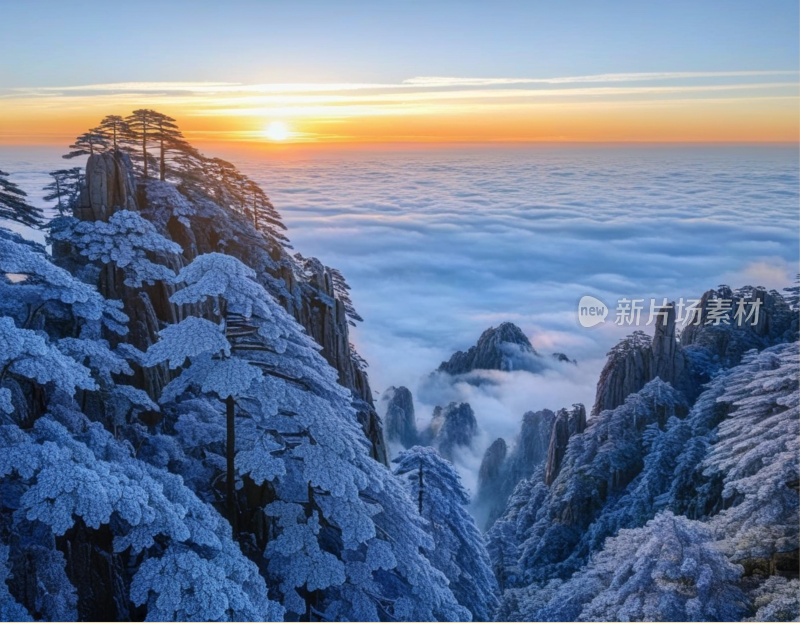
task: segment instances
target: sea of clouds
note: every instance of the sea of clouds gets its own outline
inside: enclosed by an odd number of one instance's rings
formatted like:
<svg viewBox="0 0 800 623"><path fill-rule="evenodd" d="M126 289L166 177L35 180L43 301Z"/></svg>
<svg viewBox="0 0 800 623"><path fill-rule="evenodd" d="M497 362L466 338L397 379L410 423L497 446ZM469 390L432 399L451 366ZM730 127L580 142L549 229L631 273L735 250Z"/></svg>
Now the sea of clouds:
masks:
<svg viewBox="0 0 800 623"><path fill-rule="evenodd" d="M253 150L218 152L261 182L284 217L294 249L342 270L352 288L352 299L364 320L351 337L370 365L369 374L377 398L389 385L405 385L413 391L419 424L424 426L435 406L456 399L470 402L484 431L478 448L462 457L460 468L466 484L472 489L483 449L497 436L513 439L525 411L592 403L597 379L609 347L633 329L614 325L614 311L618 298L658 299L694 298L723 282L735 287L747 284L779 289L790 284L798 270L798 180L798 153L794 147L656 147L545 146L529 148L452 149L258 155ZM491 383L463 383L420 393L428 374L455 351L471 347L484 330L508 320L519 325L540 353L564 352L579 364L552 365L540 375L526 372L492 373ZM0 169L10 171L36 199L43 172L64 164L47 151L0 149ZM607 322L589 330L578 325L577 302L586 293L598 297L612 309Z"/></svg>

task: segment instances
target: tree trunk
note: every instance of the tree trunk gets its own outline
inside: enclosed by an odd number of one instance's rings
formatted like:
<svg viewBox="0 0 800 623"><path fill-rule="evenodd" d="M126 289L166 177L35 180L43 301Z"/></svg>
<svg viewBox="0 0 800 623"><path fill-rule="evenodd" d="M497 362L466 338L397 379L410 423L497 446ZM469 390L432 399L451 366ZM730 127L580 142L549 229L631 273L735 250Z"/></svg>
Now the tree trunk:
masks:
<svg viewBox="0 0 800 623"><path fill-rule="evenodd" d="M233 529L234 536L237 532L236 510L235 497L235 476L234 469L235 447L235 402L233 397L229 396L225 399L226 409L227 433L226 448L227 470L226 489L229 520Z"/></svg>
<svg viewBox="0 0 800 623"><path fill-rule="evenodd" d="M423 471L421 466L418 473L419 477L418 509L419 513L422 516L423 504L423 485L424 487L423 478Z"/></svg>
<svg viewBox="0 0 800 623"><path fill-rule="evenodd" d="M165 182L165 172L166 168L165 163L165 150L163 133L160 141L160 180ZM164 132L162 128L162 133Z"/></svg>
<svg viewBox="0 0 800 623"><path fill-rule="evenodd" d="M142 125L143 132L142 135L142 141L144 168L144 177L147 178L148 176L148 164L147 160L146 139L147 134L146 130L147 126L145 120Z"/></svg>

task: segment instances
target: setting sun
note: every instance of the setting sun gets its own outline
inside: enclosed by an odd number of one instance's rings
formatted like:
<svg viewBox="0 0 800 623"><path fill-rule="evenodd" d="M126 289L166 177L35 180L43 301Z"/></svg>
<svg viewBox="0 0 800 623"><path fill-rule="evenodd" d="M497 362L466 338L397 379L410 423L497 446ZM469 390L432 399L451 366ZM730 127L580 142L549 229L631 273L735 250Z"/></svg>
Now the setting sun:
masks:
<svg viewBox="0 0 800 623"><path fill-rule="evenodd" d="M290 131L285 123L281 121L271 121L263 132L263 136L272 141L284 141L288 139L290 135Z"/></svg>

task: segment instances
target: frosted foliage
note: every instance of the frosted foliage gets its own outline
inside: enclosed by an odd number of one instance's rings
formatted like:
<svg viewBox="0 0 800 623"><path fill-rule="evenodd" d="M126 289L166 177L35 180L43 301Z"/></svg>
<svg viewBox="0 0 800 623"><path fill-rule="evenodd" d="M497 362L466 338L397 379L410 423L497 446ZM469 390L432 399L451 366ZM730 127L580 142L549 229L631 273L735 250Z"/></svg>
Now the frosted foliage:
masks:
<svg viewBox="0 0 800 623"><path fill-rule="evenodd" d="M71 357L81 364L90 368L101 382L106 385L113 384L112 375L132 375L133 372L126 360L111 350L107 341L99 340L68 338L62 338L58 343L58 349L63 353Z"/></svg>
<svg viewBox="0 0 800 623"><path fill-rule="evenodd" d="M322 359L317 347L283 308L274 309L270 323L277 327L283 345L282 352L252 351L252 361L260 363L265 375L256 379L236 402L248 417L237 419L236 471L259 485L269 482L281 500L268 505L264 511L274 530L265 552L269 577L279 589L285 608L297 614L305 614L310 606L328 618L390 618L408 620L464 620L470 613L458 606L444 576L430 564L420 549L433 547L409 498L392 474L371 458L348 391L338 385L336 372ZM205 426L193 415L181 432L195 439L194 426ZM195 361L181 376L191 373L198 363L212 367L216 362ZM308 603L308 591L314 591L313 606ZM273 339L259 332L265 342Z"/></svg>
<svg viewBox="0 0 800 623"><path fill-rule="evenodd" d="M421 514L428 522L435 546L430 558L435 567L444 573L458 602L470 610L473 620L484 621L491 618L497 605L498 586L491 568L483 537L466 507L471 500L453 467L432 448L416 446L397 456L395 474L402 477L412 499L421 504Z"/></svg>
<svg viewBox="0 0 800 623"><path fill-rule="evenodd" d="M748 595L752 600L755 611L754 617L747 620L758 621L797 621L800 617L800 581L796 579L789 579L779 576L770 576Z"/></svg>
<svg viewBox="0 0 800 623"><path fill-rule="evenodd" d="M159 406L152 401L146 392L129 385L118 384L113 387L110 392L108 398L108 404L111 408L112 420L115 425L120 425L126 422L129 414L134 413L135 414L144 411L160 411Z"/></svg>
<svg viewBox="0 0 800 623"><path fill-rule="evenodd" d="M223 398L230 396L236 397L245 394L253 381L263 376L258 369L239 358L234 358L215 362L203 380L201 388L202 392L212 392Z"/></svg>
<svg viewBox="0 0 800 623"><path fill-rule="evenodd" d="M219 326L208 320L194 316L190 316L177 324L169 325L159 332L160 340L151 346L146 353L145 365L152 366L164 362L168 362L170 368L175 369L184 364L185 360L205 353L216 354L221 353L230 354L230 345L221 330Z"/></svg>
<svg viewBox="0 0 800 623"><path fill-rule="evenodd" d="M515 605L515 610L505 609L502 613L503 619L537 621L560 620L593 621L597 620L636 621L723 621L740 620L745 613L746 600L738 585L742 567L731 564L713 545L711 532L704 524L665 512L658 515L644 527L621 531L617 537L608 539L603 550L597 553L585 567L565 582L557 580L542 588L535 586L512 591L513 597L505 601Z"/></svg>
<svg viewBox="0 0 800 623"><path fill-rule="evenodd" d="M219 311L245 315L258 330L251 338L264 347L246 350L246 360L229 346L220 327L199 319L188 319L161 332L161 340L150 348L144 360L149 366L167 360L174 368L190 360L190 364L164 388L159 403L180 412L176 431L192 462L192 481L205 470L224 471L225 463L219 443L225 436L223 415L197 406L199 400L186 395L191 388L237 399L235 466L241 487L269 485L278 498L263 509L271 533L264 550L266 575L287 609L300 616L313 610L328 618L377 618L432 620L462 620L470 617L468 611L458 605L443 575L433 567L421 549L433 545L420 523L408 520L416 515L413 505L389 471L370 458L368 445L352 405L350 392L338 384L338 374L319 354L320 348L254 279L254 272L230 256L210 254L200 256L180 273L175 283L185 286L171 297L176 304L195 303L210 298L224 300Z"/></svg>
<svg viewBox="0 0 800 623"><path fill-rule="evenodd" d="M6 388L0 388L0 411L8 414L12 413L14 409L12 401L12 394L10 390Z"/></svg>
<svg viewBox="0 0 800 623"><path fill-rule="evenodd" d="M237 358L221 360L212 358L207 354L202 354L194 359L189 367L183 371L181 375L172 381L163 389L160 401L163 405L174 400L191 387L195 387L204 392L214 392L221 400L230 397L238 398L245 394L254 380L261 377L261 372L256 368L245 361Z"/></svg>
<svg viewBox="0 0 800 623"><path fill-rule="evenodd" d="M52 382L55 386L72 394L77 388L88 389L95 389L96 385L88 369L63 354L40 335L30 330L17 328L11 318L0 316L0 369L17 376L34 381L42 385ZM1 395L7 397L4 401L0 396L0 407L10 414L10 396L7 390Z"/></svg>
<svg viewBox="0 0 800 623"><path fill-rule="evenodd" d="M0 543L0 620L5 621L32 621L34 620L26 609L16 601L9 592L6 581L9 576L9 569L7 565L8 553L8 547Z"/></svg>
<svg viewBox="0 0 800 623"><path fill-rule="evenodd" d="M751 351L725 379L725 392L716 401L730 405L729 416L718 425L717 438L703 464L706 475L723 474L723 498L732 506L715 517L714 524L724 536L734 558L769 557L774 553L796 550L798 539L798 496L796 490L786 484L798 481L800 422L798 418L798 343L792 343L774 347L758 353Z"/></svg>
<svg viewBox="0 0 800 623"><path fill-rule="evenodd" d="M45 415L28 433L15 426L0 426L0 484L13 481L24 491L19 499L18 517L49 526L55 535L65 534L79 516L90 529L108 525L114 534L113 547L116 552L144 553L146 562L139 567L131 588L131 599L138 604L148 604L148 620L280 620L282 610L267 599L266 587L255 565L246 559L231 539L230 527L212 508L204 504L184 486L181 478L137 460L129 446L116 440L97 423L86 423L86 430L79 439L72 437L64 427Z"/></svg>
<svg viewBox="0 0 800 623"><path fill-rule="evenodd" d="M521 508L511 517L502 518L515 524L504 529L518 535L520 582L543 581L552 577L567 576L582 565L593 551L599 549L606 537L611 536L621 527L637 527L653 516L651 507L641 516L636 495L646 497L653 488L666 487L668 478L657 469L646 477L642 476L648 453L657 438L687 408L682 394L657 378L635 394L628 396L625 403L613 410L604 411L591 419L584 433L571 437L558 476L549 488L542 484L528 500L519 500ZM509 551L506 546L498 544L494 549L498 554ZM508 562L495 559L492 564L508 567ZM500 537L500 533L492 530L489 538Z"/></svg>
<svg viewBox="0 0 800 623"><path fill-rule="evenodd" d="M158 182L154 180L151 180L144 186L147 197L147 203L152 206L158 212L165 212L170 213L176 217L179 222L190 228L192 225L190 218L196 214L196 210L183 194L172 184Z"/></svg>
<svg viewBox="0 0 800 623"><path fill-rule="evenodd" d="M114 213L107 222L99 221L79 221L73 218L63 219L61 226L51 229L51 239L69 243L82 255L93 261L99 261L105 264L112 262L125 272L125 284L131 287L141 287L143 283L151 284L157 281L166 281L174 278L174 272L166 266L155 263L148 259L148 254L157 254L168 255L181 253L181 247L157 232L153 224L134 212L123 210Z"/></svg>
<svg viewBox="0 0 800 623"><path fill-rule="evenodd" d="M44 253L14 237L2 236L0 240L0 276L4 273L24 276L24 279L10 284L0 278L0 314L18 315L21 308L27 305L37 307L44 304L64 306L74 317L87 321L100 321L117 334L127 334L126 324L129 318L121 311L122 302L106 300L92 287L78 280L65 270L54 265Z"/></svg>
<svg viewBox="0 0 800 623"><path fill-rule="evenodd" d="M251 562L243 567L253 567L246 571L242 569L227 569L216 561L209 561L188 548L172 547L162 557L146 560L139 568L131 586L131 599L136 605L147 604L148 610L147 621L279 621L283 619L283 608L269 601L249 584L263 584Z"/></svg>
<svg viewBox="0 0 800 623"><path fill-rule="evenodd" d="M269 319L277 305L262 286L254 281L255 272L234 257L218 253L211 253L198 256L190 265L183 268L175 279L175 283L186 286L173 294L170 300L176 304L199 303L210 297L223 297L227 302L227 310L248 317L256 314L264 318Z"/></svg>

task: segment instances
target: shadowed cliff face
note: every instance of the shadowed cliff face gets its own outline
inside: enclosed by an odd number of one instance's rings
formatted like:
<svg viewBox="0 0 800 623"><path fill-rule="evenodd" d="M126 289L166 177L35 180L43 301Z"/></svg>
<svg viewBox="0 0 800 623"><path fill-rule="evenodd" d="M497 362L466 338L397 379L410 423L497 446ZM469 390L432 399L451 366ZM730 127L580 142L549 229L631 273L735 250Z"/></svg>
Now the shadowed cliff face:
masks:
<svg viewBox="0 0 800 623"><path fill-rule="evenodd" d="M180 189L171 183L137 179L127 155L121 153L105 153L89 156L86 169L86 183L73 214L80 220L107 220L115 212L123 209L137 211L156 226L159 233L179 244L183 255L158 258L176 271L199 255L212 252L223 252L235 257L256 271L258 279L322 348L321 353L331 366L337 370L340 384L351 390L359 420L372 446L372 457L388 465L381 424L374 407L368 378L351 351L347 314L344 303L336 295L332 271L318 262L300 262L289 254L281 244L257 231L247 218L219 205L209 197L188 189ZM188 315L199 315L214 320L214 310L211 304L193 309L181 308L168 301L175 287L162 283L137 289L125 287L120 270L107 266L101 273L98 286L103 296L123 301L125 312L131 317L129 341L143 351L157 340L157 333L165 322L175 323ZM137 381L154 397L170 379L169 371L163 366L146 371L137 369ZM70 261L70 250L54 247L54 255L61 261Z"/></svg>
<svg viewBox="0 0 800 623"><path fill-rule="evenodd" d="M417 444L418 438L412 394L407 388L401 387L391 387L384 391L381 397L381 404L383 416L384 430L388 443L398 443L407 449Z"/></svg>
<svg viewBox="0 0 800 623"><path fill-rule="evenodd" d="M452 402L444 408L437 406L434 411L429 430L432 444L444 458L453 461L454 453L458 448L470 447L478 432L478 426L474 412L468 403L460 403Z"/></svg>

